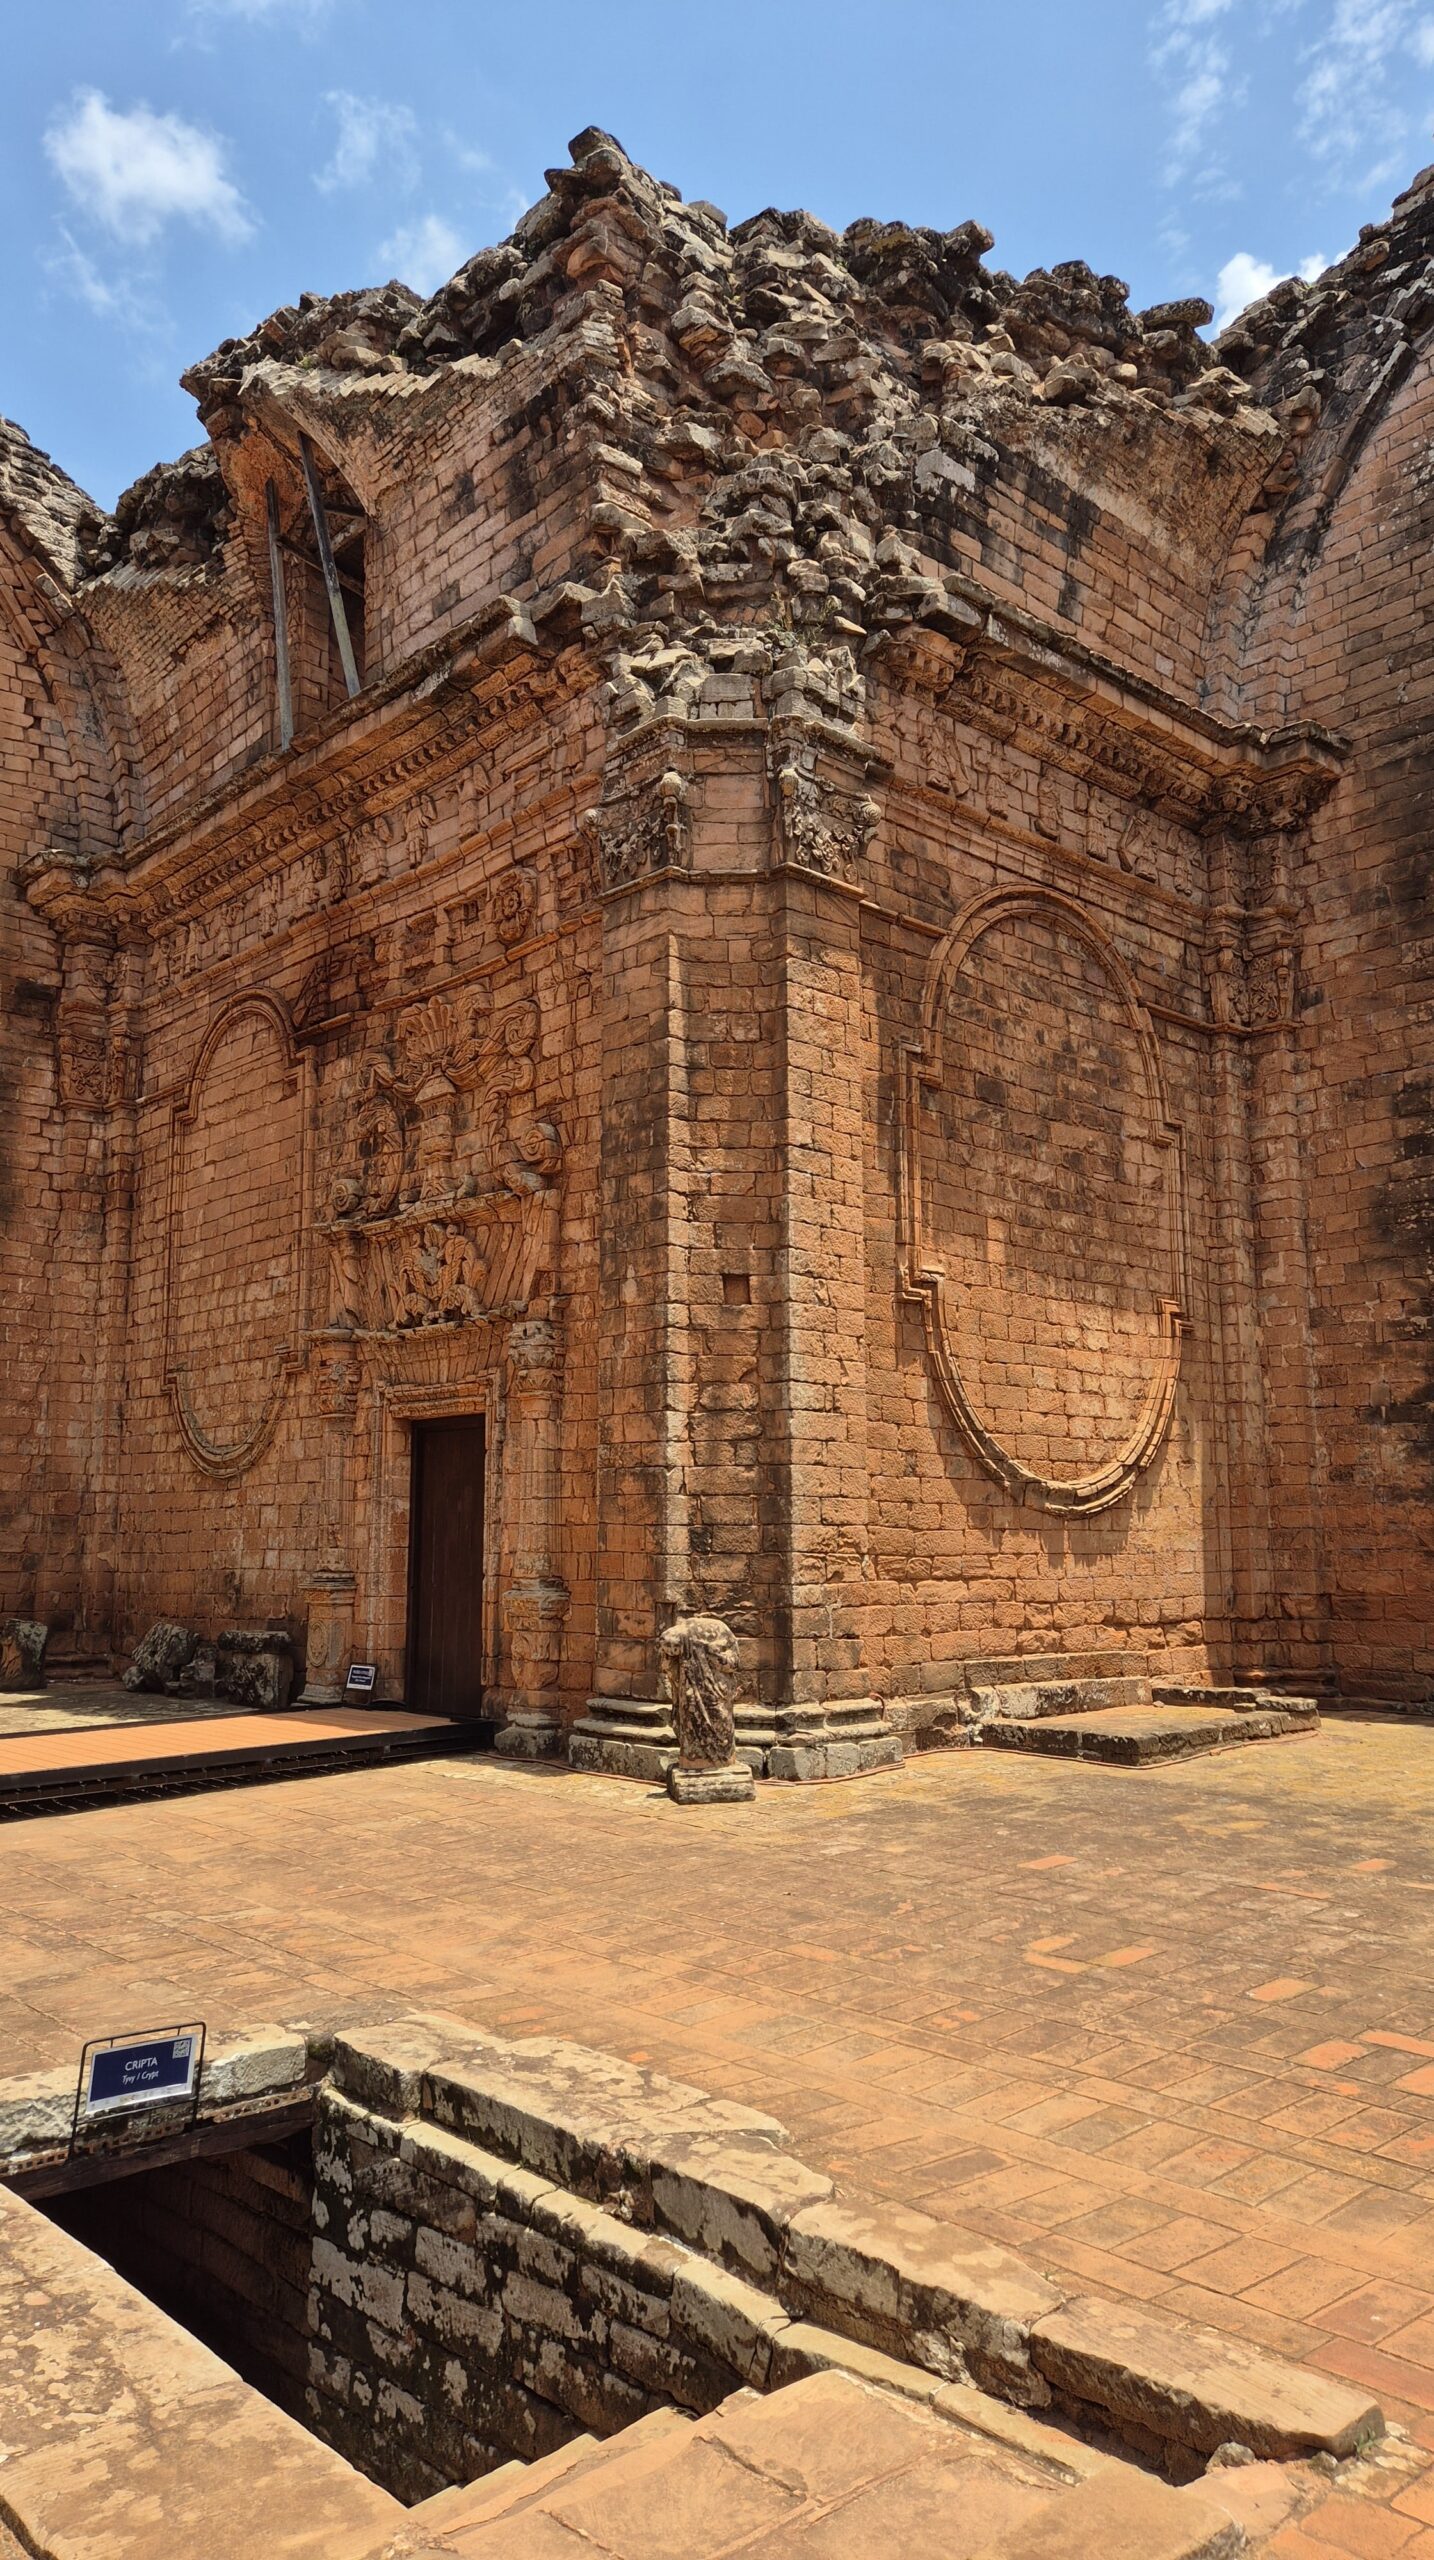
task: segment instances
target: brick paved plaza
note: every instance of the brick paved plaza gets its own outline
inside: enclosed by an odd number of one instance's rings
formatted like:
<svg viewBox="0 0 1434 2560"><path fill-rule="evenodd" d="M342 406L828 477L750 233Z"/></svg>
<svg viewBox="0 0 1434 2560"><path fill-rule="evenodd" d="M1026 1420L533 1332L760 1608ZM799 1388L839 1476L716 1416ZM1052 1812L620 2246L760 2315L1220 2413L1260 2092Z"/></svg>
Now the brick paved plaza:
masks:
<svg viewBox="0 0 1434 2560"><path fill-rule="evenodd" d="M426 2003L510 2033L562 2031L772 2110L791 2126L803 2155L844 2181L1002 2238L1037 2265L1242 2335L1377 2391L1422 2464L1434 2453L1434 1855L1434 1751L1421 1724L1346 1718L1296 1742L1135 1774L984 1753L932 1756L887 1779L812 1791L764 1788L756 1805L683 1812L643 1786L466 1760L13 1824L0 1839L4 1939L0 2042L6 2073L67 2062L86 2033L200 2011L214 2025L382 2016ZM1275 2550L1434 2553L1434 2480L1397 2461L1384 2505L1339 2496Z"/></svg>

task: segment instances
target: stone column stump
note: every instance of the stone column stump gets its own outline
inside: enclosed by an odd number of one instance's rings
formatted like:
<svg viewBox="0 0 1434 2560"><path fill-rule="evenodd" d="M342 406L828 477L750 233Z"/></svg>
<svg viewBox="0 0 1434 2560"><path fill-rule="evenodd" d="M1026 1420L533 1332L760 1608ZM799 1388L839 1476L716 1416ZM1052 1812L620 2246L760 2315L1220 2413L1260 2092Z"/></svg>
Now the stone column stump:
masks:
<svg viewBox="0 0 1434 2560"><path fill-rule="evenodd" d="M738 1663L737 1643L729 1627L719 1619L699 1615L678 1619L663 1632L659 1645L664 1692L672 1706L679 1751L667 1774L668 1794L677 1803L720 1803L750 1800L756 1791L751 1767L735 1755L734 1693Z"/></svg>

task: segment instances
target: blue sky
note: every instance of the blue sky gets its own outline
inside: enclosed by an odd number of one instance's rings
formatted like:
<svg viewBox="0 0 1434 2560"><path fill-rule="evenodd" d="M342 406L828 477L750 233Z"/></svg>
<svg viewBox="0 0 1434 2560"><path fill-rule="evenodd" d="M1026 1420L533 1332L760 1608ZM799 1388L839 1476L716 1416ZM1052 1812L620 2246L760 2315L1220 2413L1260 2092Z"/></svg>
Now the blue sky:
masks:
<svg viewBox="0 0 1434 2560"><path fill-rule="evenodd" d="M723 0L714 8L598 0L140 0L8 0L0 141L0 406L106 504L138 473L196 440L192 405L176 385L182 366L296 295L400 276L426 292L476 248L504 235L582 125L605 125L653 172L738 218L771 203L805 206L836 226L868 213L946 227L974 215L997 234L992 260L1017 272L1077 255L1128 280L1138 304L1196 291L1232 307L1275 277L1338 256L1434 150L1434 0L1006 0Z"/></svg>

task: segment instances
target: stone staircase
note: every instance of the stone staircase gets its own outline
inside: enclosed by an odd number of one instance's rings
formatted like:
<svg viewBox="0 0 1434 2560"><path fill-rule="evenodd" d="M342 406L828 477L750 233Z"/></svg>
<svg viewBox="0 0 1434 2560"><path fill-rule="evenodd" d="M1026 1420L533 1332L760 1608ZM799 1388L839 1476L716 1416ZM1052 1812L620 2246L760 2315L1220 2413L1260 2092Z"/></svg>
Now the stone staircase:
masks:
<svg viewBox="0 0 1434 2560"><path fill-rule="evenodd" d="M1229 2560L1248 2545L1237 2511L1219 2497L1226 2474L1179 2490L1122 2461L1099 2455L1018 2412L995 2412L990 2434L846 2374L826 2371L764 2396L741 2390L702 2419L661 2410L602 2442L583 2435L532 2466L511 2463L467 2486L449 2489L415 2507L375 2560L577 2560L598 2552L607 2560L721 2560L740 2551L749 2560L872 2560L891 2552L912 2560L1213 2560Z"/></svg>
<svg viewBox="0 0 1434 2560"><path fill-rule="evenodd" d="M1314 1700L1251 1687L1201 1687L1152 1681L1143 1668L1133 1668L1129 1654L1022 1657L969 1664L962 1719L971 1739L981 1745L1130 1767L1167 1762L1237 1745L1279 1739L1318 1727L1320 1717Z"/></svg>

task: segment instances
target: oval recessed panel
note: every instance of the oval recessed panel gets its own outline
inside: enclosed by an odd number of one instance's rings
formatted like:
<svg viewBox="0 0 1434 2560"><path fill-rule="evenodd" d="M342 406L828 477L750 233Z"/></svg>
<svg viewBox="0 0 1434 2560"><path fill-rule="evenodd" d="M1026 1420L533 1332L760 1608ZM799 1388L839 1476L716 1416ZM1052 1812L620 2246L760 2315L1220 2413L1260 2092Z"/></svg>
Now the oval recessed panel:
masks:
<svg viewBox="0 0 1434 2560"><path fill-rule="evenodd" d="M257 1002L237 1009L203 1053L187 1106L175 1117L167 1361L181 1427L199 1463L227 1473L249 1462L269 1435L294 1343L301 1178L301 1107L286 1034L276 1014Z"/></svg>
<svg viewBox="0 0 1434 2560"><path fill-rule="evenodd" d="M1077 911L1033 892L985 900L957 929L936 967L925 1050L914 1065L909 1101L914 1155L912 1284L924 1291L936 1365L956 1414L982 1461L1018 1494L1061 1508L1096 1508L1120 1495L1157 1446L1169 1419L1179 1352L1178 1146L1164 1116L1150 1027L1114 952Z"/></svg>

